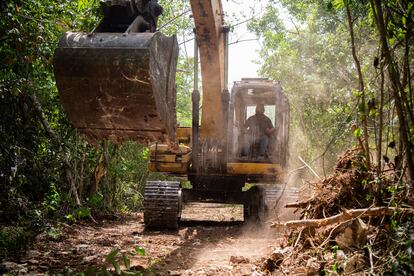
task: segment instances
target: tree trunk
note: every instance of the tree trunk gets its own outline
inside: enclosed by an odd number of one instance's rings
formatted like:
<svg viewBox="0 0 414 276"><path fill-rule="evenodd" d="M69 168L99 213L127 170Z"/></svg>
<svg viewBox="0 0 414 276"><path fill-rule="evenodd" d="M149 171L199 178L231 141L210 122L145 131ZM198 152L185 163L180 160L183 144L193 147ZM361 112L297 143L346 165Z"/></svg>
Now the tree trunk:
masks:
<svg viewBox="0 0 414 276"><path fill-rule="evenodd" d="M106 190L106 199L108 206L111 206L112 202L110 194L110 175L109 171L110 167L111 160L110 162L109 146L109 142L108 140L104 140L103 143L102 148L103 146L103 162L106 172L106 173L103 177L103 183Z"/></svg>
<svg viewBox="0 0 414 276"><path fill-rule="evenodd" d="M385 60L384 60L390 82L399 122L399 132L405 153L407 165L407 176L411 186L414 186L414 173L413 150L410 143L408 126L406 117L404 113L404 108L401 97L401 93L403 93L399 73L397 70L397 66L392 57L388 44L387 31L385 25L382 7L381 0L370 0L374 14L380 38L382 49L382 55Z"/></svg>
<svg viewBox="0 0 414 276"><path fill-rule="evenodd" d="M95 166L94 173L91 178L91 183L89 191L89 196L92 197L99 189L99 184L102 178L106 173L106 169L104 163L104 157L101 153L97 161L97 165Z"/></svg>
<svg viewBox="0 0 414 276"><path fill-rule="evenodd" d="M82 154L79 166L79 178L78 187L79 195L82 197L84 186L84 173L85 165L86 153L86 149L87 143L85 142L83 142L82 149Z"/></svg>
<svg viewBox="0 0 414 276"><path fill-rule="evenodd" d="M73 195L76 203L78 206L82 205L76 188L75 182L75 178L71 170L71 166L68 155L62 145L61 141L48 122L44 113L42 107L35 94L31 93L31 98L33 106L36 111L45 130L47 132L51 139L58 147L63 156L63 160L65 173L70 189L70 191Z"/></svg>
<svg viewBox="0 0 414 276"><path fill-rule="evenodd" d="M378 184L377 199L379 204L383 203L382 202L382 181L381 177L382 169L382 139L383 131L382 133L383 125L383 118L384 96L384 86L385 78L383 68L383 66L381 66L380 71L381 78L380 91L380 96L379 115L378 113L379 119L378 127L377 148L377 169L376 169Z"/></svg>
<svg viewBox="0 0 414 276"><path fill-rule="evenodd" d="M370 160L369 139L368 126L367 122L369 114L368 115L368 110L366 106L366 100L364 82L360 62L356 53L355 39L354 36L353 22L350 9L350 5L349 0L343 0L346 7L347 16L348 20L350 36L351 40L351 46L352 54L356 67L358 75L359 85L359 90L361 93L361 103L363 107L363 117L362 121L363 125L365 140L365 146L366 164L369 169L371 164Z"/></svg>

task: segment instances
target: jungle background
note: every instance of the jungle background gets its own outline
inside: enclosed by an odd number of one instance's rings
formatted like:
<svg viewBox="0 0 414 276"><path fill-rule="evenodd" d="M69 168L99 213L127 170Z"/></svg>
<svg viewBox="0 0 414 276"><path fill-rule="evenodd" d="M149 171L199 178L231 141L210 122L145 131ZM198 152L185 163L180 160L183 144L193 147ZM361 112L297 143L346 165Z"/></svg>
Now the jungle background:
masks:
<svg viewBox="0 0 414 276"><path fill-rule="evenodd" d="M359 170L370 173L356 185L362 185L367 205L412 206L412 190L414 177L413 148L414 135L413 55L414 3L408 0L325 0L277 1L269 0L266 9L247 20L249 30L255 34L262 45L259 55L260 75L275 80L280 80L291 104L291 122L290 159L291 169L304 165L298 160L299 156L312 166L320 177L333 173L335 160L346 150L358 147L361 160ZM134 212L142 209L143 189L146 180L166 178L161 174L151 173L147 171L148 148L131 142L120 145L103 142L96 146L88 144L71 125L60 103L54 79L52 61L57 42L65 31L90 31L100 19L99 0L56 1L37 0L23 1L15 0L0 2L0 256L6 256L28 248L36 235L46 233L52 236L59 232L61 222L71 224L109 214ZM168 35L177 34L183 41L192 38L192 21L189 15L189 2L184 0L160 0L164 13L159 24L161 31ZM193 58L181 52L177 72L177 119L180 125L191 126L191 96L193 80ZM230 26L246 19L243 15L228 13ZM299 171L299 179L308 180L315 176L306 169ZM406 234L413 231L412 217L404 220ZM414 237L407 234L398 241L404 244L412 245ZM392 202L388 201L388 195L400 195L403 191L406 196ZM393 185L381 185L391 172ZM408 263L406 269L414 269L413 264ZM409 258L413 252L403 251ZM387 267L392 270L394 262ZM286 24L286 17L292 22Z"/></svg>

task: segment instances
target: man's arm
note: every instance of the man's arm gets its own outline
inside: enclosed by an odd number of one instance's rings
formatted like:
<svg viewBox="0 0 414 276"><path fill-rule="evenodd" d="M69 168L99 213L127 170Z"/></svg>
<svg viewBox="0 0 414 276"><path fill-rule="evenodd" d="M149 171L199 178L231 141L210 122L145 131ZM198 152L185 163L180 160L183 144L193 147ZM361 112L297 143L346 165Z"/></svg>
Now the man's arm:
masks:
<svg viewBox="0 0 414 276"><path fill-rule="evenodd" d="M267 118L266 123L265 133L268 135L272 134L275 130L271 121L269 118Z"/></svg>
<svg viewBox="0 0 414 276"><path fill-rule="evenodd" d="M251 127L251 125L252 117L249 117L246 121L244 125L244 129L246 130Z"/></svg>
<svg viewBox="0 0 414 276"><path fill-rule="evenodd" d="M257 126L257 118L256 120L255 115L251 116L246 120L246 121L242 130L245 133L250 133L248 132L252 130L252 128L254 128L256 124Z"/></svg>

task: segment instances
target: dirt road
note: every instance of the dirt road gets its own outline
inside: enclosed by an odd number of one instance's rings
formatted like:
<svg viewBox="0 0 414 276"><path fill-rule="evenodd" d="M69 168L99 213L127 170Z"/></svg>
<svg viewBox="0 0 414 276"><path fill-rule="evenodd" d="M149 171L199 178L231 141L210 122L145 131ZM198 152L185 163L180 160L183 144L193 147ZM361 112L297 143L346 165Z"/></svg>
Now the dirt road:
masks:
<svg viewBox="0 0 414 276"><path fill-rule="evenodd" d="M119 248L121 253L129 251L136 246L142 247L145 251L145 256L132 256L131 261L131 266L142 271L146 274L165 275L251 275L254 270L273 249L279 246L283 235L266 227L261 227L255 223L242 223L243 215L242 206L231 206L212 204L193 203L185 206L179 229L175 231L149 231L144 229L142 213L137 213L113 220L101 220L97 224L91 223L80 225L64 226L61 230L61 234L54 240L45 235L39 236L35 245L22 257L2 261L13 271L23 274L42 274L46 272L53 273L67 271L86 271L89 266L102 267L105 262L105 257L115 248Z"/></svg>

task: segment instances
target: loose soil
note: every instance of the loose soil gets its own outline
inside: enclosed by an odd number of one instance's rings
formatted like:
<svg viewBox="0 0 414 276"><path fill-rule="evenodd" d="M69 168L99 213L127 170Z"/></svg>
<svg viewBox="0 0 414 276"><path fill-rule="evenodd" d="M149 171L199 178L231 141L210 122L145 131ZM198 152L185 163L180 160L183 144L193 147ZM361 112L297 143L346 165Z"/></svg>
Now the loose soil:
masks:
<svg viewBox="0 0 414 276"><path fill-rule="evenodd" d="M26 254L19 258L3 260L3 266L8 266L9 270L17 274L48 274L60 273L69 268L73 271L86 271L88 267L95 266L102 267L105 261L105 257L115 248L119 248L123 252L129 251L136 246L140 246L145 249L145 256L132 256L131 261L131 266L149 275L250 275L263 263L264 257L268 256L280 243L284 237L279 230L270 229L267 225L261 226L254 222L243 222L243 206L234 206L219 204L193 203L185 206L183 211L179 229L174 231L149 231L144 228L143 213L136 213L116 218L101 220L96 223L88 223L62 226L60 237L54 240L49 236L45 234L37 236L36 242Z"/></svg>

